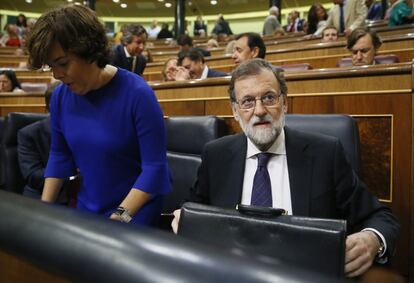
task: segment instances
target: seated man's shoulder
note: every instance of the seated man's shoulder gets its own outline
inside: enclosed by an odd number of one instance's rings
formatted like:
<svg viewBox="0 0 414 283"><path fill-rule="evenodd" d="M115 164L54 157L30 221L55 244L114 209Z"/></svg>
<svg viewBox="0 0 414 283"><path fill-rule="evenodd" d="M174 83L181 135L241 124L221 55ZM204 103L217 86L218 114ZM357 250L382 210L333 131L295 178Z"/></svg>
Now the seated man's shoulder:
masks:
<svg viewBox="0 0 414 283"><path fill-rule="evenodd" d="M208 76L209 77L223 77L228 76L230 75L224 72L213 69L209 69Z"/></svg>
<svg viewBox="0 0 414 283"><path fill-rule="evenodd" d="M49 132L50 134L50 119L51 118L47 117L46 118L39 121L37 121L26 126L22 128L18 131L18 135L23 136L29 136L33 135L33 133L40 131L45 132Z"/></svg>
<svg viewBox="0 0 414 283"><path fill-rule="evenodd" d="M333 136L316 132L309 130L310 131L299 129L294 129L289 127L285 127L286 139L311 146L322 149L326 149L337 144L339 140L338 138Z"/></svg>
<svg viewBox="0 0 414 283"><path fill-rule="evenodd" d="M214 140L207 143L205 147L208 150L218 150L220 151L226 148L230 148L234 146L235 143L239 142L243 142L243 139L246 140L246 136L243 134L236 134L232 135L228 135Z"/></svg>

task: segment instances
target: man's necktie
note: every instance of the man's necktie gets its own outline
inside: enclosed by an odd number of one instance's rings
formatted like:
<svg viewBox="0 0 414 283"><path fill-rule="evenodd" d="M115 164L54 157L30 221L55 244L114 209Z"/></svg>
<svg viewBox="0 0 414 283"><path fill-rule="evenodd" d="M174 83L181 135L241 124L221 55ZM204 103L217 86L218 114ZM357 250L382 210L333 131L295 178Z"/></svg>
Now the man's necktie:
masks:
<svg viewBox="0 0 414 283"><path fill-rule="evenodd" d="M132 63L131 72L135 72L136 64L137 60L137 56L133 56Z"/></svg>
<svg viewBox="0 0 414 283"><path fill-rule="evenodd" d="M343 33L345 29L344 13L344 9L343 5L339 5L340 9L340 32Z"/></svg>
<svg viewBox="0 0 414 283"><path fill-rule="evenodd" d="M272 200L271 183L269 174L267 169L267 165L268 161L271 156L271 153L257 153L258 164L256 172L254 177L252 193L251 200L251 205L267 207L272 207Z"/></svg>

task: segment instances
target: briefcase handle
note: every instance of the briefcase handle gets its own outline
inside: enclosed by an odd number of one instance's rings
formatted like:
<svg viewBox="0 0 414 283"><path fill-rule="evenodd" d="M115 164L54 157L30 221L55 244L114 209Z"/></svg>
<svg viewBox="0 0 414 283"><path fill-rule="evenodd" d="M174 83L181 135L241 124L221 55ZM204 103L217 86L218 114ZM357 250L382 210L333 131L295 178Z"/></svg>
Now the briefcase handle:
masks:
<svg viewBox="0 0 414 283"><path fill-rule="evenodd" d="M243 214L254 216L271 217L283 215L286 215L287 213L284 209L278 208L267 207L255 206L239 204L236 206L236 210Z"/></svg>

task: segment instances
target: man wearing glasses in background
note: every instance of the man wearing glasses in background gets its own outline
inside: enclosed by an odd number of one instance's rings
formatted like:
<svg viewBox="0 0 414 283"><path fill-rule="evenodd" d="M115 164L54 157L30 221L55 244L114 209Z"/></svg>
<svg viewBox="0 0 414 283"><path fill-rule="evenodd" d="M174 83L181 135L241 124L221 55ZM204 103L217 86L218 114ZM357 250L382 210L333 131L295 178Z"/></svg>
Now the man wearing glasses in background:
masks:
<svg viewBox="0 0 414 283"><path fill-rule="evenodd" d="M284 126L287 109L287 87L281 72L263 59L253 59L240 64L232 74L229 91L234 118L240 123L243 133L224 137L207 144L204 149L196 183L191 191L191 201L207 204L224 208L235 208L237 204L253 205L286 209L289 214L313 217L347 219L350 234L347 238L346 245L345 272L348 277L355 277L365 272L375 261L386 262L393 253L396 239L399 231L399 224L388 208L382 205L367 189L347 161L341 144L337 138L297 131ZM172 228L176 232L178 226L180 211L176 209Z"/></svg>

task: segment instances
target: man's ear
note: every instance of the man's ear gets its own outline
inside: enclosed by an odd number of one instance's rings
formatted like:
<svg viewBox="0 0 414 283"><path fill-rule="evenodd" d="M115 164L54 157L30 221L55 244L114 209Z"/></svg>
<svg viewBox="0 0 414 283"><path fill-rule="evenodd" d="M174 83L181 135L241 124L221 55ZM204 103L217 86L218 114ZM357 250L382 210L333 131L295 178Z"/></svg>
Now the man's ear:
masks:
<svg viewBox="0 0 414 283"><path fill-rule="evenodd" d="M240 118L238 112L234 103L232 102L231 101L231 106L234 118L236 121L239 121Z"/></svg>
<svg viewBox="0 0 414 283"><path fill-rule="evenodd" d="M258 48L257 46L253 48L251 52L252 52L252 58L258 58L259 52L259 46Z"/></svg>
<svg viewBox="0 0 414 283"><path fill-rule="evenodd" d="M283 95L283 106L282 108L285 114L287 114L288 110L288 102L287 95Z"/></svg>

